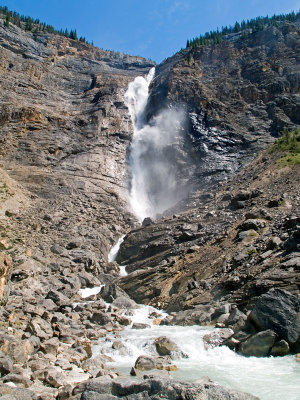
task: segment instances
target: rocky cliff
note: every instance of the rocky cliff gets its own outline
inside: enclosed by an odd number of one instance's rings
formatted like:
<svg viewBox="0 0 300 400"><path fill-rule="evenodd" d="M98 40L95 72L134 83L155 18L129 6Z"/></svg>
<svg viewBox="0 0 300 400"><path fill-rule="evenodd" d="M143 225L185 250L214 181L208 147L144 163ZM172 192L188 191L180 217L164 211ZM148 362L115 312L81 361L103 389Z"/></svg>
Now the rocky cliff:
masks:
<svg viewBox="0 0 300 400"><path fill-rule="evenodd" d="M258 152L264 149L282 131L299 125L299 22L283 22L276 27L272 26L248 36L242 33L225 36L222 43L210 46L190 47L167 59L156 68L156 75L151 87L150 97L147 107L148 120L165 108L181 106L187 112L189 125L184 146L190 149L190 157L185 166L189 173L189 179L192 187L202 188L214 182L222 180L238 170Z"/></svg>

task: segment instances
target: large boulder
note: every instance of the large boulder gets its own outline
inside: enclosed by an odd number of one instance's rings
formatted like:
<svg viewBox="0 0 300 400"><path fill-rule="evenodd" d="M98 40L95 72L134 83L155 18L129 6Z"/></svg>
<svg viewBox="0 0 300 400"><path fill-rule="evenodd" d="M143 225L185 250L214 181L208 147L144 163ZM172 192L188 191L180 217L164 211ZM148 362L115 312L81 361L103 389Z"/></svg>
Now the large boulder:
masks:
<svg viewBox="0 0 300 400"><path fill-rule="evenodd" d="M255 326L258 331L271 330L275 332L280 338L285 340L290 344L296 343L300 335L300 298L282 289L271 289L270 291L259 297L249 317L249 321Z"/></svg>
<svg viewBox="0 0 300 400"><path fill-rule="evenodd" d="M252 336L241 344L240 349L239 348L240 353L246 356L251 356L262 357L270 355L270 351L276 340L277 336L272 330L265 330L267 331L260 332Z"/></svg>
<svg viewBox="0 0 300 400"><path fill-rule="evenodd" d="M150 356L142 355L137 358L134 368L136 370L142 371L155 369L171 371L176 371L177 367L170 362L167 358L163 357L156 357Z"/></svg>
<svg viewBox="0 0 300 400"><path fill-rule="evenodd" d="M155 339L154 343L157 351L160 356L165 356L170 355L173 353L171 352L176 352L180 351L180 350L177 345L173 341L168 338L164 336L162 336Z"/></svg>

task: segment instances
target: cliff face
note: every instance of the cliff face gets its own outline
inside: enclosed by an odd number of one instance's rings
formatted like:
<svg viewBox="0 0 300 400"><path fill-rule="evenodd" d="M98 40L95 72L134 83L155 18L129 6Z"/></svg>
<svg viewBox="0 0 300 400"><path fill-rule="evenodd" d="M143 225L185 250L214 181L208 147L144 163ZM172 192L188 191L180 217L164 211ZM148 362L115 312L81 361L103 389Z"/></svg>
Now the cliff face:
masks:
<svg viewBox="0 0 300 400"><path fill-rule="evenodd" d="M30 191L33 197L31 210L26 216L35 223L43 233L43 242L65 244L77 238L88 246L100 263L106 260L107 252L115 237L128 226L127 201L127 150L132 134L131 121L123 101L123 95L129 83L135 76L147 73L153 63L144 59L100 50L80 42L53 35L27 33L12 25L7 28L0 25L1 72L0 77L1 92L0 111L2 164L12 177ZM27 233L24 241L30 246Z"/></svg>
<svg viewBox="0 0 300 400"><path fill-rule="evenodd" d="M222 180L237 170L256 154L267 146L279 132L299 125L299 80L299 22L292 23L286 22L276 27L269 27L262 31L242 38L242 33L228 36L226 40L217 45L185 49L166 60L157 67L155 78L153 82L147 109L148 120L163 108L181 104L188 114L189 126L185 143L191 148L192 162L186 163L186 168L191 174L190 181L197 187L206 187L210 183Z"/></svg>

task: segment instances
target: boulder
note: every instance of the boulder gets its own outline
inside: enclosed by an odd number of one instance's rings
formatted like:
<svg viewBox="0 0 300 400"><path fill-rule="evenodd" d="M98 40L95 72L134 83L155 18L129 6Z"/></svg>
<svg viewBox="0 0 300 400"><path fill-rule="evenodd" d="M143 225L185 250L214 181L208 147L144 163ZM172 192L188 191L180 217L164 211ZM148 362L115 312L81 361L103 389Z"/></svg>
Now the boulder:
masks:
<svg viewBox="0 0 300 400"><path fill-rule="evenodd" d="M219 329L212 332L203 336L203 340L205 348L211 348L222 345L225 340L232 336L234 332L232 329L228 328L223 328L225 329Z"/></svg>
<svg viewBox="0 0 300 400"><path fill-rule="evenodd" d="M121 295L112 301L114 302L110 303L112 304L112 306L123 309L123 308L128 309L133 309L138 307L136 302L133 300L128 297L130 296Z"/></svg>
<svg viewBox="0 0 300 400"><path fill-rule="evenodd" d="M66 305L70 304L70 301L68 297L61 293L56 290L50 290L47 295L46 298L51 300L58 306Z"/></svg>
<svg viewBox="0 0 300 400"><path fill-rule="evenodd" d="M163 336L156 338L154 342L156 349L156 350L160 356L164 356L171 355L172 352L176 352L180 351L180 350L177 345L173 341L168 338L164 336Z"/></svg>
<svg viewBox="0 0 300 400"><path fill-rule="evenodd" d="M274 345L271 350L270 356L284 356L288 354L289 354L290 350L289 345L285 340L281 340L274 344Z"/></svg>
<svg viewBox="0 0 300 400"><path fill-rule="evenodd" d="M245 341L241 343L239 350L240 353L246 356L264 357L270 355L271 348L272 348L278 336L271 330L267 330L258 333L252 336Z"/></svg>
<svg viewBox="0 0 300 400"><path fill-rule="evenodd" d="M266 221L262 219L248 219L241 224L240 224L238 228L243 231L252 230L258 231L266 226Z"/></svg>
<svg viewBox="0 0 300 400"><path fill-rule="evenodd" d="M134 369L142 371L155 369L171 371L176 371L177 367L174 365L167 359L163 357L159 357L147 356L143 355L138 357L135 363Z"/></svg>
<svg viewBox="0 0 300 400"><path fill-rule="evenodd" d="M300 333L300 298L282 289L272 289L268 292L260 296L254 306L252 311L249 316L249 320L259 331L271 329L282 339L286 341L290 344L294 344L299 339Z"/></svg>
<svg viewBox="0 0 300 400"><path fill-rule="evenodd" d="M90 321L93 323L101 325L104 325L110 322L111 322L111 320L110 316L106 313L101 311L96 311L98 312L94 312L90 318Z"/></svg>

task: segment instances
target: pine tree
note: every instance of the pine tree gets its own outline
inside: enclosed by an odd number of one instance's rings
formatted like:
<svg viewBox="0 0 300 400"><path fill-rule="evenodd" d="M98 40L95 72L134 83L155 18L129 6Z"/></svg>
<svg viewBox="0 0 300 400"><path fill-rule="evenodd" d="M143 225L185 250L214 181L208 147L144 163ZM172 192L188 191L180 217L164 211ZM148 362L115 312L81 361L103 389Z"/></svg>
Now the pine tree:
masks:
<svg viewBox="0 0 300 400"><path fill-rule="evenodd" d="M10 22L10 13L8 13L7 15L6 13L6 18L4 24L7 28L8 27Z"/></svg>

